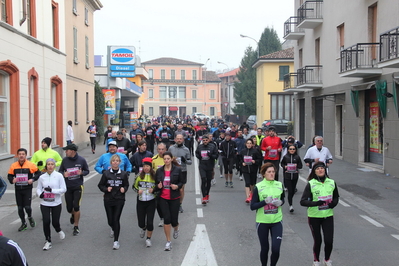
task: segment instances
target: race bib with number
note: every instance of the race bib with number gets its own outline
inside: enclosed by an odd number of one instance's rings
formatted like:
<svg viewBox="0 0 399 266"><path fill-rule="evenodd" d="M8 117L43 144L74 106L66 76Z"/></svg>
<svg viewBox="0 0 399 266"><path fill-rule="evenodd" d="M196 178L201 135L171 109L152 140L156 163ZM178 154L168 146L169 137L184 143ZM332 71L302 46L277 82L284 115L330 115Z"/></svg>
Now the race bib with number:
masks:
<svg viewBox="0 0 399 266"><path fill-rule="evenodd" d="M276 149L271 149L269 152L269 157L273 158L277 157L278 152L277 151Z"/></svg>
<svg viewBox="0 0 399 266"><path fill-rule="evenodd" d="M244 156L244 163L247 165L252 165L252 160L253 160L252 156Z"/></svg>
<svg viewBox="0 0 399 266"><path fill-rule="evenodd" d="M209 158L208 154L209 150L202 150L201 152L201 156L203 160L209 160Z"/></svg>
<svg viewBox="0 0 399 266"><path fill-rule="evenodd" d="M329 208L328 204L332 202L332 195L327 195L329 196L320 196L319 195L318 200L326 201L325 202L323 205L319 206L318 205L318 210L325 210L329 209Z"/></svg>
<svg viewBox="0 0 399 266"><path fill-rule="evenodd" d="M161 137L164 138L168 138L168 134L166 132L162 132L164 133L161 133Z"/></svg>
<svg viewBox="0 0 399 266"><path fill-rule="evenodd" d="M117 152L122 153L125 151L124 147L118 147Z"/></svg>
<svg viewBox="0 0 399 266"><path fill-rule="evenodd" d="M296 164L290 163L288 163L287 166L287 172L290 173L295 173L297 172L297 168Z"/></svg>
<svg viewBox="0 0 399 266"><path fill-rule="evenodd" d="M150 130L147 130L147 135L152 135L152 132L154 131Z"/></svg>
<svg viewBox="0 0 399 266"><path fill-rule="evenodd" d="M50 192L46 192L46 190L43 195L43 197L44 195L43 200L49 202L53 202L55 199L55 194Z"/></svg>
<svg viewBox="0 0 399 266"><path fill-rule="evenodd" d="M75 168L67 168L68 176L68 178L69 180L76 179L80 177L79 174L79 168L77 167L73 167Z"/></svg>
<svg viewBox="0 0 399 266"><path fill-rule="evenodd" d="M16 180L18 185L28 185L28 174L16 174Z"/></svg>

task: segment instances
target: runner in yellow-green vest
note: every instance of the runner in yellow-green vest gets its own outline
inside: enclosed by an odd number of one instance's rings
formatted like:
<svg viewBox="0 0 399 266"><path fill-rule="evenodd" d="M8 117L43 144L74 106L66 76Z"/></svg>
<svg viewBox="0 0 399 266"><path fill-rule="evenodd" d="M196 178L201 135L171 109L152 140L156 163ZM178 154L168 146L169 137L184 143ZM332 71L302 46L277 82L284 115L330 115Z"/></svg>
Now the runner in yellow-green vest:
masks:
<svg viewBox="0 0 399 266"><path fill-rule="evenodd" d="M62 158L58 152L54 150L50 147L52 139L49 137L47 137L42 140L41 145L42 149L39 150L34 153L30 161L35 164L36 164L38 168L40 171L44 171L46 160L50 158L54 159L56 163L55 162L56 166L60 166L62 161Z"/></svg>
<svg viewBox="0 0 399 266"><path fill-rule="evenodd" d="M263 266L267 266L269 247L269 230L271 235L271 266L275 266L276 265L280 255L280 249L283 231L282 220L282 207L285 195L283 186L281 182L274 180L276 170L274 164L269 162L262 165L260 173L261 172L264 179L255 185L250 206L251 210L256 210L256 221L257 231L261 247L260 260Z"/></svg>
<svg viewBox="0 0 399 266"><path fill-rule="evenodd" d="M321 229L323 230L323 235L325 246L325 256L324 265L329 266L333 265L330 259L333 246L333 240L334 226L333 215L334 213L333 208L338 204L339 198L338 189L334 180L330 179L326 174L326 167L323 162L319 162L314 165L308 178L308 183L305 188L300 203L303 206L308 207L308 222L314 239L313 252L314 258L313 265L316 266L322 265L319 260L321 245L322 244Z"/></svg>

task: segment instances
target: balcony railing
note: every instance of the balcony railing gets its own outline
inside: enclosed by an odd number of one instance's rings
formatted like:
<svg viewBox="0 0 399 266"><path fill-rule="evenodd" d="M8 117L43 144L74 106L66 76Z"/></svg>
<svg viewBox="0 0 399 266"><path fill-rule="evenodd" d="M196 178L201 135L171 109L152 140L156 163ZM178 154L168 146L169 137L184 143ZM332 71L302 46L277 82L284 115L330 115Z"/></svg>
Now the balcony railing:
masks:
<svg viewBox="0 0 399 266"><path fill-rule="evenodd" d="M305 20L319 20L323 18L323 12L322 14L323 8L323 0L316 0L314 1L306 1L298 8L297 12L298 20L298 24L301 24L305 22ZM320 22L316 23L311 23L308 25L304 25L304 28L313 28L317 26Z"/></svg>
<svg viewBox="0 0 399 266"><path fill-rule="evenodd" d="M284 90L286 90L290 89L295 88L295 87L297 83L297 73L289 73L284 75Z"/></svg>
<svg viewBox="0 0 399 266"><path fill-rule="evenodd" d="M298 69L297 74L298 75L297 80L297 86L306 85L315 85L322 84L322 66L320 65L310 65L304 67L300 69Z"/></svg>
<svg viewBox="0 0 399 266"><path fill-rule="evenodd" d="M284 38L287 39L300 39L305 33L304 34L304 29L298 28L297 29L298 21L298 17L290 17L284 24Z"/></svg>
<svg viewBox="0 0 399 266"><path fill-rule="evenodd" d="M380 62L399 58L399 27L398 27L380 35Z"/></svg>
<svg viewBox="0 0 399 266"><path fill-rule="evenodd" d="M340 71L341 73L352 70L364 68L377 68L379 43L359 43L341 51L340 56L341 61L340 64Z"/></svg>

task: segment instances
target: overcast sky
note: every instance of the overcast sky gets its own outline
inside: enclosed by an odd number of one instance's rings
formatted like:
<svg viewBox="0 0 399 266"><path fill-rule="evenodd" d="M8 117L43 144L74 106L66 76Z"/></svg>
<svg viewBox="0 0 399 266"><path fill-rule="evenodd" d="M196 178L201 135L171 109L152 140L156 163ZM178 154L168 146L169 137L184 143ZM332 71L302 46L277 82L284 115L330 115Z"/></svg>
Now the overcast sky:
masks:
<svg viewBox="0 0 399 266"><path fill-rule="evenodd" d="M283 41L283 29L284 23L290 16L294 16L294 0L251 0L247 1L209 0L203 0L198 2L187 0L150 0L146 1L124 0L100 0L103 5L102 9L94 13L95 55L104 55L103 63L106 58L108 45L131 45L136 47L136 54L140 56L142 62L163 57L171 57L205 64L208 58L211 58L206 65L209 70L219 71L226 69L225 65L216 63L220 61L228 65L229 69L238 68L247 46L251 46L256 49L256 42L248 38L241 38L240 34L247 35L259 41L265 27L272 27L276 30L281 41Z"/></svg>

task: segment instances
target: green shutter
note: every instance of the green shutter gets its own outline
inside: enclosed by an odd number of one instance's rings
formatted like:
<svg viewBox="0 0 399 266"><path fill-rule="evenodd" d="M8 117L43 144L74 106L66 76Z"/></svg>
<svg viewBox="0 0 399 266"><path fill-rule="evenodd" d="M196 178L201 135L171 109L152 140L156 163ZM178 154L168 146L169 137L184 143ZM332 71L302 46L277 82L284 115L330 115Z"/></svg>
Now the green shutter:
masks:
<svg viewBox="0 0 399 266"><path fill-rule="evenodd" d="M351 99L352 105L356 115L356 117L359 117L359 91L355 90L352 90L351 93Z"/></svg>
<svg viewBox="0 0 399 266"><path fill-rule="evenodd" d="M375 84L376 92L377 96L377 100L379 105L382 117L384 118L386 117L387 105L387 99L384 95L387 91L387 84L386 80L377 80Z"/></svg>

